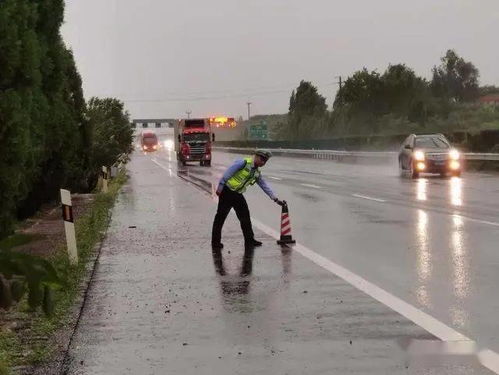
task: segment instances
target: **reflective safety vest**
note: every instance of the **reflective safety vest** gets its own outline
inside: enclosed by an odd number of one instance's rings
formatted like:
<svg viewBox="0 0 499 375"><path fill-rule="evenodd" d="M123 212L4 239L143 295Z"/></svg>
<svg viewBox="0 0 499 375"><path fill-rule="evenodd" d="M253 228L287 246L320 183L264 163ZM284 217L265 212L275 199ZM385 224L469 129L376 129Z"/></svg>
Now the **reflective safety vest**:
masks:
<svg viewBox="0 0 499 375"><path fill-rule="evenodd" d="M253 158L244 158L246 163L244 167L238 171L227 181L226 185L233 191L240 193L244 193L248 185L254 185L260 176L260 172L258 168L252 168L254 162Z"/></svg>

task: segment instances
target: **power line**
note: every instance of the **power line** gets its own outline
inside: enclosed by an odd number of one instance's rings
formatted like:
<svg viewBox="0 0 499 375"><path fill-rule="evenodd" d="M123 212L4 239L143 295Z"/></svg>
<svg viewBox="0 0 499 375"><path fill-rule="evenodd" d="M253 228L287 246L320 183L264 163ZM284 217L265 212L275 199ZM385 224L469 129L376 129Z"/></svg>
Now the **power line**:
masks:
<svg viewBox="0 0 499 375"><path fill-rule="evenodd" d="M182 97L169 97L158 99L124 99L122 100L129 103L134 102L146 103L149 102L153 103L158 102L180 102L201 101L221 99L241 98L250 96L251 97L272 95L276 94L285 93L290 93L295 87L288 87L290 88L271 90L266 90L251 92L242 92L237 94L211 95L190 96ZM315 85L319 87L331 86L336 84L338 82L329 82L322 85Z"/></svg>

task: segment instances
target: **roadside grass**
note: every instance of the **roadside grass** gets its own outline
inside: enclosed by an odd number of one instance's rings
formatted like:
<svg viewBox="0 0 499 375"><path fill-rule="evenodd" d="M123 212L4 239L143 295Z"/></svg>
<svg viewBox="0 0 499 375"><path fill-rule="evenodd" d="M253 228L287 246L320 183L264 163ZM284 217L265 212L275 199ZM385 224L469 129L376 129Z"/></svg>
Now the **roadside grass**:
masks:
<svg viewBox="0 0 499 375"><path fill-rule="evenodd" d="M39 239L43 237L40 235L36 235L21 233L17 233L0 240L0 249L5 250L9 250L15 247L23 245Z"/></svg>
<svg viewBox="0 0 499 375"><path fill-rule="evenodd" d="M19 341L13 332L6 332L0 331L0 375L11 375L9 368L13 360L11 357L14 351L16 353L21 353L22 349Z"/></svg>
<svg viewBox="0 0 499 375"><path fill-rule="evenodd" d="M55 292L55 310L52 316L48 317L40 312L30 312L25 298L17 305L12 314L21 315L27 320L28 329L14 332L6 330L0 330L0 375L8 374L2 367L2 361L5 367L37 365L50 359L55 346L49 344L51 338L60 328L70 324L70 312L81 293L81 284L85 276L92 268L89 264L96 252L98 243L102 241L108 227L111 211L119 191L127 179L126 174L123 170L110 182L108 193L97 193L87 213L82 216L75 224L79 259L78 265L74 266L70 265L65 244L61 245L53 255L47 258L55 267L65 283L64 287Z"/></svg>

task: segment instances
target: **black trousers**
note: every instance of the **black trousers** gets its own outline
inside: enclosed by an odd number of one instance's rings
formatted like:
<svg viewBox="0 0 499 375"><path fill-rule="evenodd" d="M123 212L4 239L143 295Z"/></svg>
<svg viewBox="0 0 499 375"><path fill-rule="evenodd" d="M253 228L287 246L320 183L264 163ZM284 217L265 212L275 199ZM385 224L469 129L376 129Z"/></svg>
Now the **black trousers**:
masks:
<svg viewBox="0 0 499 375"><path fill-rule="evenodd" d="M232 191L226 186L224 186L223 190L219 197L218 209L213 223L212 236L212 243L217 244L221 242L221 238L222 228L227 217L233 207L240 222L241 228L244 236L245 242L251 242L254 238L254 232L253 232L249 209L246 200L242 194Z"/></svg>

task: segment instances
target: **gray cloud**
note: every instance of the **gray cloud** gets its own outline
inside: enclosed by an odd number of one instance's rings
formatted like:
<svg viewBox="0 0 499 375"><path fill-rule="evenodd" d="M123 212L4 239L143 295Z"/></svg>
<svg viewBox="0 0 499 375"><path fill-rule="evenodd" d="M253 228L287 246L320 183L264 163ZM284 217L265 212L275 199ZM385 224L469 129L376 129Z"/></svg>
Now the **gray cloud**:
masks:
<svg viewBox="0 0 499 375"><path fill-rule="evenodd" d="M73 48L84 83L85 96L116 96L127 101L128 107L134 117L150 116L183 117L185 109L191 109L195 115L228 114L238 116L246 113L246 100L253 102L253 113L282 113L287 111L290 91L303 79L312 80L331 105L336 88L335 75L346 76L363 67L382 70L390 63L404 62L429 79L432 68L447 49L454 48L464 57L474 62L480 70L482 83L499 84L497 37L499 30L499 3L495 0L420 0L416 2L400 0L359 1L315 0L254 0L250 1L230 0L66 0L66 23L63 29L65 40Z"/></svg>

